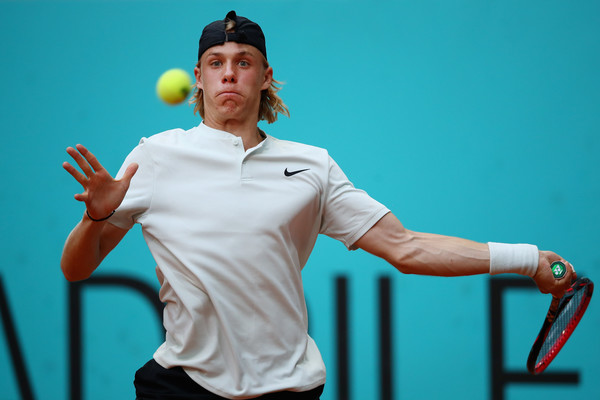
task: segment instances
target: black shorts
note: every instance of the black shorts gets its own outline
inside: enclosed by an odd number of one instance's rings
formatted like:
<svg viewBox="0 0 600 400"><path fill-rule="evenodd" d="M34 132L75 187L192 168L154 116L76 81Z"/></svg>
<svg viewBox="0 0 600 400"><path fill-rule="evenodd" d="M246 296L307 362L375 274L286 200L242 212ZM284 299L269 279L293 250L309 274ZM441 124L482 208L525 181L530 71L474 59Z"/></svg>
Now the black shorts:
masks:
<svg viewBox="0 0 600 400"><path fill-rule="evenodd" d="M205 389L190 378L184 370L180 367L165 369L152 359L136 372L134 383L136 391L136 400L228 400ZM285 391L267 394L256 398L263 400L319 400L324 388L323 385L309 391L303 392L297 392Z"/></svg>

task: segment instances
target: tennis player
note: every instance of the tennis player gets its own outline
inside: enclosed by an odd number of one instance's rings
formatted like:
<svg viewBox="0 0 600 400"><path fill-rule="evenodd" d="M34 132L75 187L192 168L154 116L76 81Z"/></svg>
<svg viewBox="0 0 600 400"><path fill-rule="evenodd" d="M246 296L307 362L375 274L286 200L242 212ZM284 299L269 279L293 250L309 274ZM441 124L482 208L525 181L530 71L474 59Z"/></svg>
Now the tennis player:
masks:
<svg viewBox="0 0 600 400"><path fill-rule="evenodd" d="M135 223L141 224L143 235L157 264L156 271L161 286L159 299L166 304L164 312L165 340L148 363L137 371L134 382L138 399L318 399L326 381L325 367L317 346L308 334L308 322L301 273L320 233L340 240L351 250L360 248L386 260L402 273L441 276L458 276L489 273L518 273L532 277L542 292L561 296L574 274L571 267L563 279L554 279L549 265L562 257L528 244L479 243L463 239L410 231L383 205L352 185L325 149L274 138L257 128L259 120L274 122L279 114L289 115L268 62L264 35L259 25L232 12L205 27L200 37L194 102L203 122L187 131L175 129L142 139L129 155L114 180L94 155L82 145L66 149L80 169L65 162L63 166L84 188L74 199L85 203L86 211L67 239L61 261L62 272L70 282L88 278Z"/></svg>

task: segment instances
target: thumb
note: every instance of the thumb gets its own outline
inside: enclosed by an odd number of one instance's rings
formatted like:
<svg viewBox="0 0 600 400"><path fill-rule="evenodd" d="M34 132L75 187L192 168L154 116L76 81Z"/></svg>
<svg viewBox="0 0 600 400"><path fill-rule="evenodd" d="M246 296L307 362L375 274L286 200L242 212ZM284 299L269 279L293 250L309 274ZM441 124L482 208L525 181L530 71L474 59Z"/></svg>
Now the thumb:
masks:
<svg viewBox="0 0 600 400"><path fill-rule="evenodd" d="M129 183L137 171L139 166L137 163L133 163L128 166L121 179L122 180L128 183Z"/></svg>

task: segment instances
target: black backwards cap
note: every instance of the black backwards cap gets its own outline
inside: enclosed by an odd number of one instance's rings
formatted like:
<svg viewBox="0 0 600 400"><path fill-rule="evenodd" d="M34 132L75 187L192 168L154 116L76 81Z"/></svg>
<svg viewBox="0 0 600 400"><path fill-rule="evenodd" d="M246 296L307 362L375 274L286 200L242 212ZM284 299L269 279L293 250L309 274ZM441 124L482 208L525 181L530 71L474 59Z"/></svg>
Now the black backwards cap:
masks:
<svg viewBox="0 0 600 400"><path fill-rule="evenodd" d="M263 32L259 25L248 19L237 15L235 11L230 11L226 16L224 20L215 21L206 26L203 30L199 43L198 61L202 55L208 48L228 42L234 42L251 45L258 49L267 59L265 39ZM235 27L229 32L226 31L226 25L230 20L235 22Z"/></svg>

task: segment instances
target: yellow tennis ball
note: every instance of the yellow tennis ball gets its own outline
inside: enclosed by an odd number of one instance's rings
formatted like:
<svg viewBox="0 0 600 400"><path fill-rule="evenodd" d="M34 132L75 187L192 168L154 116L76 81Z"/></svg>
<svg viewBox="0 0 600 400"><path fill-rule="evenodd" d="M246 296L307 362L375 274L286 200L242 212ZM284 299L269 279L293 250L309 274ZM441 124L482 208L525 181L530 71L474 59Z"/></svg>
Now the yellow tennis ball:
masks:
<svg viewBox="0 0 600 400"><path fill-rule="evenodd" d="M175 68L173 69L169 69L160 76L157 82L156 89L158 97L163 101L168 104L174 105L183 102L187 97L191 90L191 79L189 74L181 69Z"/></svg>

